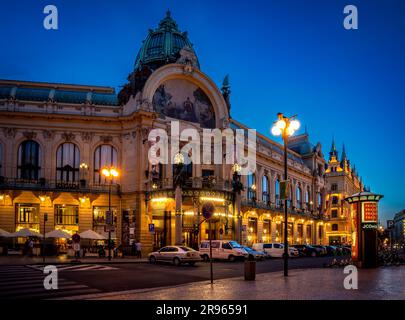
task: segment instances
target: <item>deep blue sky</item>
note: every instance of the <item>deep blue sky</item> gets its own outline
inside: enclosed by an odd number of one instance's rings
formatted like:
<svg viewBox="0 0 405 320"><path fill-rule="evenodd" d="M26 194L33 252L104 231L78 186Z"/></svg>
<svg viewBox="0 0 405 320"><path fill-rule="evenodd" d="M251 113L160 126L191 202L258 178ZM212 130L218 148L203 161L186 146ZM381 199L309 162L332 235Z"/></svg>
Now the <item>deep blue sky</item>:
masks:
<svg viewBox="0 0 405 320"><path fill-rule="evenodd" d="M312 1L288 1L252 0L248 1L210 0L85 1L81 0L49 1L17 0L0 2L0 78L113 86L117 88L124 83L133 66L136 55L149 28L155 28L168 7L182 31L188 30L203 69L219 86L225 74L230 73L232 89L232 117L267 135L278 111L298 115L303 125L307 127L313 143L320 141L327 156L333 134L339 149L345 141L349 157L372 190L386 195L381 204L382 221L405 207L404 169L405 145L403 134L405 90L404 72L405 40L405 1L398 0L336 1L328 0ZM43 27L43 8L48 4L55 4L59 10L59 31L46 31ZM356 4L359 11L359 29L348 31L343 28L343 9L346 4Z"/></svg>

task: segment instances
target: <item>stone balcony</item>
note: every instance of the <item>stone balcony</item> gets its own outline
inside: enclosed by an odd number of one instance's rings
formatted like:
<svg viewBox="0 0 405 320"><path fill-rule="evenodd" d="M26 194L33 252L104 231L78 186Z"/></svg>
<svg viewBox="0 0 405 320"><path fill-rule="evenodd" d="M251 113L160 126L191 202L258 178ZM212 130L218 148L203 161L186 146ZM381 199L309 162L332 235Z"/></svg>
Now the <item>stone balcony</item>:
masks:
<svg viewBox="0 0 405 320"><path fill-rule="evenodd" d="M32 180L12 178L0 177L0 190L6 191L7 190L19 190L21 191L26 190L44 192L50 192L54 191L61 192L94 193L108 193L109 189L109 184L89 184L86 180L74 181L66 182L68 181L50 180L42 178L36 180ZM114 184L110 187L113 193L120 193L120 184Z"/></svg>

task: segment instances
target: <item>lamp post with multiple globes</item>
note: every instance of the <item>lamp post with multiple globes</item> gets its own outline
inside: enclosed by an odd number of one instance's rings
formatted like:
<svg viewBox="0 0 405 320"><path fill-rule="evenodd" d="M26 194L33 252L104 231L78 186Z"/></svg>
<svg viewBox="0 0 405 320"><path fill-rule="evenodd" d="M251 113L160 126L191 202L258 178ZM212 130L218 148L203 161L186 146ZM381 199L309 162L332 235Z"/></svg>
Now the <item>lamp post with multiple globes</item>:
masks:
<svg viewBox="0 0 405 320"><path fill-rule="evenodd" d="M284 195L285 195L284 200L284 257L283 255L284 263L284 276L288 276L288 258L289 254L288 245L288 210L287 205L289 196L287 196L289 188L287 181L288 181L288 138L294 134L300 127L300 124L298 120L296 120L296 115L289 118L284 116L282 113L277 113L278 119L274 124L271 130L272 134L276 136L280 136L281 134L284 144L284 188L285 186Z"/></svg>
<svg viewBox="0 0 405 320"><path fill-rule="evenodd" d="M113 216L111 210L111 191L113 179L118 177L119 173L117 169L111 166L112 167L104 167L101 171L102 175L108 179L109 183L109 194L108 207L109 209L107 217L108 217L107 221L108 229L108 260L111 261L111 228L113 224Z"/></svg>

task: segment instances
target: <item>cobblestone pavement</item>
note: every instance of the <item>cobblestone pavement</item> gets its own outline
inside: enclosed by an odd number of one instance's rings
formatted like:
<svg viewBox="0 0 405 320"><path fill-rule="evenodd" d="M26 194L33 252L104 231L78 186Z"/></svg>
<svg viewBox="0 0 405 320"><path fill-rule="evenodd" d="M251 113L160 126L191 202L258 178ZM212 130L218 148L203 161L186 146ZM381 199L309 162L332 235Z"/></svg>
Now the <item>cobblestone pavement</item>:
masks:
<svg viewBox="0 0 405 320"><path fill-rule="evenodd" d="M291 299L320 300L332 300L336 299L353 300L405 299L405 266L389 267L370 270L358 270L358 290L346 290L343 284L344 278L348 275L343 273L343 268L331 269L321 269L291 270L289 278L284 278L281 272L264 273L258 274L255 282L244 281L242 277L216 280L213 286L208 281L196 282L189 284L163 288L145 289L104 294L99 294L75 297L75 299L147 300L184 300L191 299L195 300L218 299L236 300L240 299L253 300Z"/></svg>

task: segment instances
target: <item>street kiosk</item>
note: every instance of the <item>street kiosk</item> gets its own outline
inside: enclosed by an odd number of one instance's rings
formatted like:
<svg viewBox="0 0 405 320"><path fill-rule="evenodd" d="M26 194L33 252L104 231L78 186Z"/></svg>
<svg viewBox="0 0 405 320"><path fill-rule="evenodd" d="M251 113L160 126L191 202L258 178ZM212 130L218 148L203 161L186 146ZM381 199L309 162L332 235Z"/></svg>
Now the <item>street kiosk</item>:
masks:
<svg viewBox="0 0 405 320"><path fill-rule="evenodd" d="M357 193L345 199L351 206L350 211L351 209L352 228L353 232L352 237L352 260L358 267L365 268L375 268L379 265L377 264L378 246L377 238L378 218L378 204L383 195L376 194L364 191L363 192Z"/></svg>

